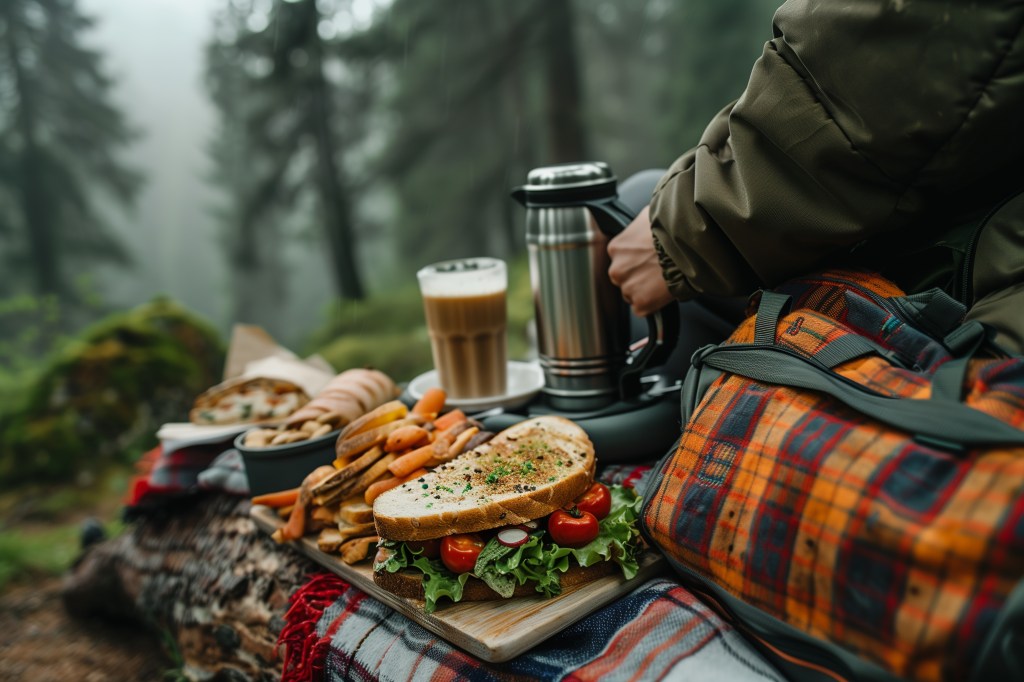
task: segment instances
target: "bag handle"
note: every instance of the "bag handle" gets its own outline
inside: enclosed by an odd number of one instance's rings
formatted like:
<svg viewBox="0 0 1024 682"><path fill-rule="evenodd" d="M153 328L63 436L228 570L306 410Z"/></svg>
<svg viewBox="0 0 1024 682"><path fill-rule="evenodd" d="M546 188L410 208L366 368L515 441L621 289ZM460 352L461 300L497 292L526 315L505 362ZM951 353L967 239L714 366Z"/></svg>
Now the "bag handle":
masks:
<svg viewBox="0 0 1024 682"><path fill-rule="evenodd" d="M969 362L986 347L1003 356L1007 354L993 342L990 328L977 321L960 322L967 309L939 289L934 289L916 297L905 297L892 300L902 304L896 307L906 314L908 302L918 301L911 323L932 336L941 329L940 343L956 357L941 365L932 376L931 399L941 401L960 402ZM832 341L813 355L813 359L823 367L832 369L847 361L873 353L885 358L892 364L906 368L905 364L891 351L858 334L848 334ZM777 346L776 332L780 318L789 310L791 296L765 289L761 294L755 324L755 346ZM927 320L927 325L917 325L919 320Z"/></svg>
<svg viewBox="0 0 1024 682"><path fill-rule="evenodd" d="M898 429L911 432L919 443L948 450L961 450L970 445L1024 444L1024 432L996 418L965 405L958 400L968 361L982 347L987 336L985 328L979 323L964 325L947 334L946 342L964 351L964 356L945 363L933 378L933 400L893 398L873 391L830 370L845 360L852 359L872 350L857 343L843 344L834 353L822 352L810 358L777 344L776 332L781 315L790 308L790 295L764 290L758 305L754 343L706 347L695 354L692 361L695 366L702 364L766 383L813 389L828 394L861 413ZM851 334L846 338L859 338L874 347L867 339Z"/></svg>
<svg viewBox="0 0 1024 682"><path fill-rule="evenodd" d="M828 371L812 361L783 347L739 344L728 346L707 346L693 356L695 367L703 364L765 383L811 389L827 394L859 412L897 429L915 434L915 439L929 445L947 449L962 449L968 446L997 445L1024 445L1024 431L1019 430L989 415L957 402L894 398L873 392L842 376Z"/></svg>

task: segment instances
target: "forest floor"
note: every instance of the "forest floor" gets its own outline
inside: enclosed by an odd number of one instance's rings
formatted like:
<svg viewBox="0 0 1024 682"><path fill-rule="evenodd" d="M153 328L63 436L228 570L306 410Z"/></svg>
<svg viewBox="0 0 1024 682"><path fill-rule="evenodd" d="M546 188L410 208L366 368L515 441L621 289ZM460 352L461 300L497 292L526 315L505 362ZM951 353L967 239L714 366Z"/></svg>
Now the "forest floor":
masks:
<svg viewBox="0 0 1024 682"><path fill-rule="evenodd" d="M8 586L0 596L0 680L40 680L80 680L84 682L147 682L174 679L178 676L175 665L164 651L155 635L132 625L72 618L64 609L60 595L61 577L49 577L29 585L19 584Z"/></svg>
<svg viewBox="0 0 1024 682"><path fill-rule="evenodd" d="M60 595L62 576L79 553L81 530L88 519L98 521L109 535L120 531L121 499L131 471L114 470L94 479L63 486L28 486L0 493L0 680L81 680L85 682L128 682L179 679L179 668L156 634L134 625L73 618L64 608Z"/></svg>

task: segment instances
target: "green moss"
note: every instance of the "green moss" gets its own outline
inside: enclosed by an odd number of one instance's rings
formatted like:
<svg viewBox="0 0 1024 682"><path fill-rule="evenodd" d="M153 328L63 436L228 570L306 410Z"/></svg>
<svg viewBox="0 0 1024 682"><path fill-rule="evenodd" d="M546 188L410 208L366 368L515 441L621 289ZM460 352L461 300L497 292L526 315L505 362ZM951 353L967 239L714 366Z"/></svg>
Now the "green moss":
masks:
<svg viewBox="0 0 1024 682"><path fill-rule="evenodd" d="M225 351L217 333L207 324L168 299L158 299L130 311L110 316L86 330L49 360L32 384L23 388L18 398L0 412L0 480L5 486L31 479L69 479L82 470L93 470L107 461L129 459L155 444L155 431L162 422L182 419L196 394L218 381Z"/></svg>

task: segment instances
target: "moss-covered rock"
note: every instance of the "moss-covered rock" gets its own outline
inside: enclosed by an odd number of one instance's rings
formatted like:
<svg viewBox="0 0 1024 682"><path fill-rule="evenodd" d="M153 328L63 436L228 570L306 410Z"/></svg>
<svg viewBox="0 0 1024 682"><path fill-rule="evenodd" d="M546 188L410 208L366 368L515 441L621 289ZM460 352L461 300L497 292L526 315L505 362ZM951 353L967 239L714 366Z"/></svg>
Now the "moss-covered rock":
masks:
<svg viewBox="0 0 1024 682"><path fill-rule="evenodd" d="M93 469L106 461L129 458L156 443L155 431L162 422L183 420L196 394L218 381L225 356L223 343L211 326L167 299L158 299L127 312L116 314L92 326L50 360L35 382L10 404L0 407L0 485L8 485L29 479L69 479L80 471Z"/></svg>

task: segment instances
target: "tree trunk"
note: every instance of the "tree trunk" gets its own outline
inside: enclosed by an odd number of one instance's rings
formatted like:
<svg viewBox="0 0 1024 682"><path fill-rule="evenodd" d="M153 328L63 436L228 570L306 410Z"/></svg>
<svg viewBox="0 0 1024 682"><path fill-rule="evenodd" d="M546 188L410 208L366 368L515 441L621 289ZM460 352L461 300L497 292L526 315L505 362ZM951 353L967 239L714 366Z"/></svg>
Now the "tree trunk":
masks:
<svg viewBox="0 0 1024 682"><path fill-rule="evenodd" d="M39 295L65 293L57 255L57 248L52 203L45 194L46 175L42 150L38 146L33 94L19 58L18 25L11 13L16 9L13 5L8 7L6 43L18 102L15 116L21 139L21 148L18 157L18 191L24 230L27 237L35 291Z"/></svg>
<svg viewBox="0 0 1024 682"><path fill-rule="evenodd" d="M172 640L185 675L191 679L266 680L278 680L283 666L275 650L277 635L283 627L289 596L319 568L290 549L275 544L248 518L249 500L213 494L187 498L162 515L142 518L121 536L89 548L66 578L63 594L65 605L72 615L88 618L106 618L136 622Z"/></svg>
<svg viewBox="0 0 1024 682"><path fill-rule="evenodd" d="M365 293L355 257L355 242L352 223L352 208L346 185L342 177L342 171L335 159L336 147L332 127L333 115L328 85L323 70L323 45L316 33L316 26L321 15L313 5L310 10L314 40L311 45L311 57L313 61L312 104L312 126L316 143L317 165L317 181L332 269L338 292L341 298L351 300L363 300Z"/></svg>
<svg viewBox="0 0 1024 682"><path fill-rule="evenodd" d="M552 164L587 160L586 134L582 117L582 80L578 62L578 54L571 0L551 0L545 5L546 31L543 37L543 49L545 57L547 104L547 126L549 138L549 153Z"/></svg>

